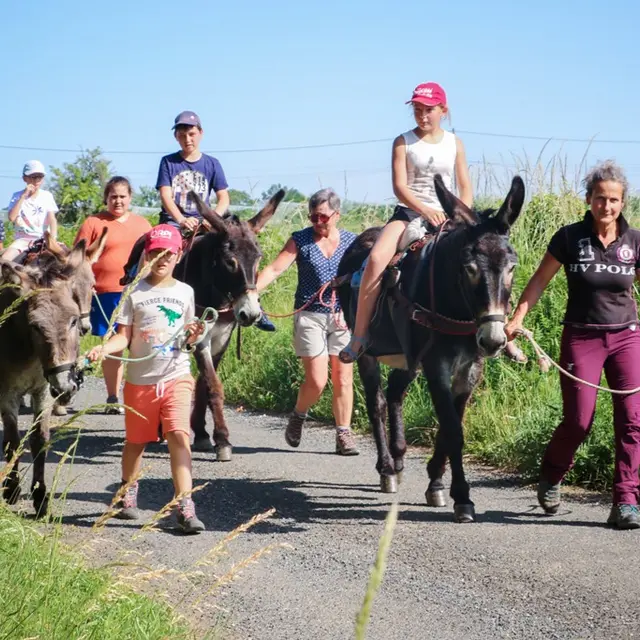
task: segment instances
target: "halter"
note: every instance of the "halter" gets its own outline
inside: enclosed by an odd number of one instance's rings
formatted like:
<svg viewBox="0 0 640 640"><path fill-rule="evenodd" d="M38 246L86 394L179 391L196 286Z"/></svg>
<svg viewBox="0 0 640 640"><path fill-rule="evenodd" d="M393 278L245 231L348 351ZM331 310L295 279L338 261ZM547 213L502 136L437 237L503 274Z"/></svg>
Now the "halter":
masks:
<svg viewBox="0 0 640 640"><path fill-rule="evenodd" d="M78 366L78 361L69 362L44 370L44 376L48 378L53 375L67 371L71 371L71 377L78 389L81 387L84 382L84 369Z"/></svg>

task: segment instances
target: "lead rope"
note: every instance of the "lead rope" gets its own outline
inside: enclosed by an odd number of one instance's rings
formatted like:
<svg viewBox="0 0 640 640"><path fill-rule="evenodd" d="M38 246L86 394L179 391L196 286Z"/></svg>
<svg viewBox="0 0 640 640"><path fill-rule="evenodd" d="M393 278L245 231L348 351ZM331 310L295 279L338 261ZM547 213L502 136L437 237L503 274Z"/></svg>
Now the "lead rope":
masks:
<svg viewBox="0 0 640 640"><path fill-rule="evenodd" d="M595 389L618 395L631 395L640 391L640 387L627 390L618 390L605 387L586 381L572 374L557 363L545 352L535 340L531 331L524 328L517 331L517 335L522 335L529 340L538 358L545 358L565 376L579 383Z"/></svg>

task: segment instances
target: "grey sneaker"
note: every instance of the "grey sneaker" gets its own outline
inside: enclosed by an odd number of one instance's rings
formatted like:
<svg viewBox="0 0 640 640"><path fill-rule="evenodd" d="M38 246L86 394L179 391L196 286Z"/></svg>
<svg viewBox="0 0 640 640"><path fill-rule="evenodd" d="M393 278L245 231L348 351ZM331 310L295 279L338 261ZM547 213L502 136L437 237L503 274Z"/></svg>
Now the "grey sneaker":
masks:
<svg viewBox="0 0 640 640"><path fill-rule="evenodd" d="M341 428L336 430L336 453L345 456L352 456L359 455L359 452L357 448L353 434L349 428Z"/></svg>
<svg viewBox="0 0 640 640"><path fill-rule="evenodd" d="M140 515L137 505L138 482L135 482L129 486L123 496L114 506L120 511L113 517L124 520L137 520ZM121 486L127 483L122 481Z"/></svg>
<svg viewBox="0 0 640 640"><path fill-rule="evenodd" d="M104 413L107 415L124 415L124 408L121 406L106 406ZM106 401L106 405L119 405L119 400L117 396L109 396Z"/></svg>
<svg viewBox="0 0 640 640"><path fill-rule="evenodd" d="M189 534L197 534L205 530L205 526L203 522L198 519L196 515L194 501L190 498L184 498L179 503L176 511L177 521L184 533Z"/></svg>
<svg viewBox="0 0 640 640"><path fill-rule="evenodd" d="M637 505L627 504L621 504L617 505L613 505L607 521L608 526L613 526L619 529L625 530L636 529L640 528L640 512Z"/></svg>
<svg viewBox="0 0 640 640"><path fill-rule="evenodd" d="M560 505L560 493L561 483L553 484L543 479L538 482L537 495L540 506L542 507L546 514L551 515L556 514Z"/></svg>
<svg viewBox="0 0 640 640"><path fill-rule="evenodd" d="M298 447L301 439L303 425L306 419L306 415L301 415L294 410L290 416L285 432L285 441L292 447Z"/></svg>

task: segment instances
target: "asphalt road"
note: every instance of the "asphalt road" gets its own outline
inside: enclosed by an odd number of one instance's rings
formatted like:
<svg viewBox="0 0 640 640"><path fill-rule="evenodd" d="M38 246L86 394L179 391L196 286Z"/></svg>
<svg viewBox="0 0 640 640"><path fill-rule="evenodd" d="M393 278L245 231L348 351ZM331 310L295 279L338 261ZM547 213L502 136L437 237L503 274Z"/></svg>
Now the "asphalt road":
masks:
<svg viewBox="0 0 640 640"><path fill-rule="evenodd" d="M172 604L202 630L223 623L219 637L250 639L351 639L391 497L378 492L373 441L360 437L361 456L349 458L335 456L332 430L321 426L306 427L299 450L290 449L283 440L285 418L227 409L228 414L235 458L229 463L214 463L211 454L194 453L194 484L211 483L193 497L208 531L198 537L179 536L167 520L158 531L137 537L141 524L110 520L98 536L91 528L117 488L124 419L116 416L87 415L75 459L59 477L58 490L67 494L54 505L62 514L69 541L89 554L95 565L126 556L147 566L134 581L144 590L167 592ZM478 522L466 526L452 523L452 508L428 509L423 498L427 483L424 450L411 450L398 498L400 510L383 584L375 601L367 637L373 640L417 639L564 638L640 638L640 583L638 567L640 532L618 532L604 527L609 505L598 496L577 493L563 505L557 517L545 517L537 506L533 487L521 487L515 478L476 466L467 465ZM166 445L152 445L145 460L151 467L139 490L144 523L172 497ZM231 529L273 506L276 515L235 539L213 565L200 565L201 577L183 578ZM218 576L267 546L283 543L291 546L274 549L243 569L237 579L207 594ZM89 380L76 403L77 408L105 401L100 380ZM53 478L57 454L51 454L47 477ZM158 581L146 583L150 570L160 567ZM65 441L59 441L54 450L61 452Z"/></svg>

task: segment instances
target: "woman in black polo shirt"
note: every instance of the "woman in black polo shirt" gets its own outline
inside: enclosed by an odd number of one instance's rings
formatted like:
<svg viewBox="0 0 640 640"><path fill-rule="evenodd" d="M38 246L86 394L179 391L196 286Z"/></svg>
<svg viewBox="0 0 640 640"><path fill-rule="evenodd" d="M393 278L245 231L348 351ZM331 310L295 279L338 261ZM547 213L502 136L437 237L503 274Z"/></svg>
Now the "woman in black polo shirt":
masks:
<svg viewBox="0 0 640 640"><path fill-rule="evenodd" d="M595 384L599 383L603 368L611 388L624 390L640 386L640 335L636 305L632 293L632 286L640 268L640 231L629 226L622 213L628 191L628 182L622 169L610 160L593 168L585 178L586 202L590 207L582 221L563 227L555 233L537 270L523 291L513 317L505 329L510 340L521 329L525 315L535 304L560 267L564 266L568 287L568 298L561 344L560 364L575 376ZM564 418L555 431L544 454L538 488L538 501L548 514L556 513L560 504L560 482L573 464L574 454L589 432L594 418L597 390L561 375ZM607 523L622 529L640 528L640 515L638 509L638 471L640 464L640 394L613 395L615 448L615 465L612 509Z"/></svg>

